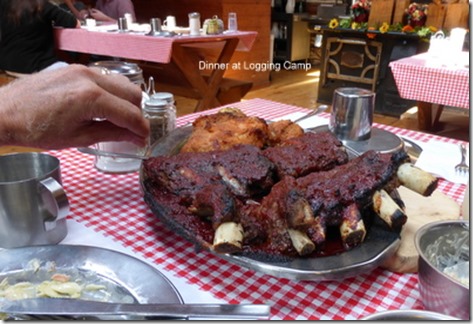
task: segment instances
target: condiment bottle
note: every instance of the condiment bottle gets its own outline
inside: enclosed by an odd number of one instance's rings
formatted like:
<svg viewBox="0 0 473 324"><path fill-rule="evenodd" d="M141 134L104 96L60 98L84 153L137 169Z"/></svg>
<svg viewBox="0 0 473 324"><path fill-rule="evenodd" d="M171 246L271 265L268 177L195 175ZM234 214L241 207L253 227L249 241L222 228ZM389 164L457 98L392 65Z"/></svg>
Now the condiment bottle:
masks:
<svg viewBox="0 0 473 324"><path fill-rule="evenodd" d="M190 34L191 36L195 36L200 35L200 29L201 25L200 18L200 13L196 12L191 12L193 13L189 13L189 24Z"/></svg>
<svg viewBox="0 0 473 324"><path fill-rule="evenodd" d="M148 144L151 145L171 131L175 129L176 121L176 110L174 104L166 101L154 98L155 93L152 98L148 99L145 103L142 110L145 118L149 120L150 124L150 134Z"/></svg>

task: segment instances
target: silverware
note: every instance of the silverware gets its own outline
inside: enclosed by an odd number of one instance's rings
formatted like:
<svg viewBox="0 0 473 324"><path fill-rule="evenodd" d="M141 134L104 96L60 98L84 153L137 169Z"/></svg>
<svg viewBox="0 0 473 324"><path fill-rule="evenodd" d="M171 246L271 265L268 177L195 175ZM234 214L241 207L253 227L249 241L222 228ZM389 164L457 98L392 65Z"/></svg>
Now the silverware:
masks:
<svg viewBox="0 0 473 324"><path fill-rule="evenodd" d="M328 109L328 105L320 105L315 109L305 115L302 116L293 121L295 123L297 123L305 119L309 118L318 114Z"/></svg>
<svg viewBox="0 0 473 324"><path fill-rule="evenodd" d="M404 148L409 156L411 160L412 163L415 163L419 157L423 150L420 146L413 141L410 140L404 137L401 137L404 143Z"/></svg>
<svg viewBox="0 0 473 324"><path fill-rule="evenodd" d="M89 154L99 156L113 157L116 158L126 158L135 159L146 160L148 157L140 155L125 153L121 153L104 151L89 147L80 147L76 149L82 153Z"/></svg>
<svg viewBox="0 0 473 324"><path fill-rule="evenodd" d="M270 306L262 304L128 304L114 303L62 298L31 298L33 299L11 300L5 300L0 302L0 313L30 315L37 317L42 316L78 316L85 317L105 315L132 315L153 318L183 319L196 318L215 318L238 319L269 319L270 311Z"/></svg>
<svg viewBox="0 0 473 324"><path fill-rule="evenodd" d="M466 145L464 144L462 144L458 147L460 147L461 155L461 162L455 166L455 168L456 172L461 174L462 175L467 175L465 174L469 173L469 167L466 163Z"/></svg>

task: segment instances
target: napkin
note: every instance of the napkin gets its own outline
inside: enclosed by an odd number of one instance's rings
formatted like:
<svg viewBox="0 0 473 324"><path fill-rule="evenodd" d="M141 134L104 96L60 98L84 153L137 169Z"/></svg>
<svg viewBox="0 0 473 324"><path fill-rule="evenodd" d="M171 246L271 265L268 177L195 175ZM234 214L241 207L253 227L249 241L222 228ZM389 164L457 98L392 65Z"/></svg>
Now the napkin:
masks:
<svg viewBox="0 0 473 324"><path fill-rule="evenodd" d="M313 116L298 122L298 125L304 129L312 128L328 124L328 120L329 119L318 116ZM289 120L293 121L307 114L304 112L295 112L297 113L293 113L277 118L273 119L274 121L283 120Z"/></svg>
<svg viewBox="0 0 473 324"><path fill-rule="evenodd" d="M447 143L432 140L422 145L423 150L415 164L418 167L437 176L454 183L461 184L467 184L469 179L469 174L463 175L460 174L455 171L455 167L461 160L461 152L458 144ZM467 147L467 156L466 163L469 164L469 150Z"/></svg>

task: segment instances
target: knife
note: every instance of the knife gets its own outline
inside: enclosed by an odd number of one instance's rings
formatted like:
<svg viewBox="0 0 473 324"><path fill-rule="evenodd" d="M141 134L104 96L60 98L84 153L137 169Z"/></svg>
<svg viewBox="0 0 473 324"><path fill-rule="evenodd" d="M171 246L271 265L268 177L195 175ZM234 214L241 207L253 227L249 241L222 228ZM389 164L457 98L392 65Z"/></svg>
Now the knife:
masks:
<svg viewBox="0 0 473 324"><path fill-rule="evenodd" d="M147 317L154 317L174 319L207 318L246 319L257 319L264 320L269 319L270 311L270 306L262 304L136 304L114 303L62 298L30 298L32 299L12 300L4 300L0 301L0 313L42 316L87 316L110 315L133 315Z"/></svg>

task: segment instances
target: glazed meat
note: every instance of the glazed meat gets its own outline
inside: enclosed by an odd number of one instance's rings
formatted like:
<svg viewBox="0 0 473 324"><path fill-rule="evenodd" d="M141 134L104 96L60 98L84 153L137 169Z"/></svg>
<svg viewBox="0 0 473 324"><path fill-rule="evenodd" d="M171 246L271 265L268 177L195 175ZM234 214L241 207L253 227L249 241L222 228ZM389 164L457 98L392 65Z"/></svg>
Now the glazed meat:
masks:
<svg viewBox="0 0 473 324"><path fill-rule="evenodd" d="M304 134L298 137L281 141L278 146L262 149L253 145L235 145L231 149L205 152L183 152L167 157L163 156L150 158L143 162L143 174L145 190L145 199L159 218L172 229L199 247L221 253L237 253L273 259L302 256L323 255L329 233L337 232L342 249L350 249L362 243L367 233L366 218L377 214L391 228L397 232L408 219L394 191L400 184L428 197L437 186L437 179L409 163L407 154L403 151L391 154L383 154L370 151L349 161L347 154L340 142L330 132Z"/></svg>
<svg viewBox="0 0 473 324"><path fill-rule="evenodd" d="M268 148L262 153L276 165L277 171L279 178L286 176L300 177L308 174L314 172L329 170L338 165L345 164L348 160L348 155L342 144L332 133L328 132L313 133L309 132L298 137L292 138L282 142L279 146Z"/></svg>
<svg viewBox="0 0 473 324"><path fill-rule="evenodd" d="M270 253L288 255L309 254L318 249L322 249L326 240L326 234L328 227L339 227L344 248L348 249L361 243L366 233L361 211L372 205L372 196L391 182L396 182L396 172L399 166L406 161L407 156L403 151L395 154L381 154L371 151L331 170L323 172L315 172L297 179L288 175L274 185L270 193L262 199L260 204L250 209L252 222L246 224L247 214L240 219L245 232L252 233L246 238L249 243L257 236L265 236L265 242L259 246ZM406 220L404 213L397 225L401 226ZM300 250L295 247L300 240L305 241Z"/></svg>
<svg viewBox="0 0 473 324"><path fill-rule="evenodd" d="M246 198L262 195L268 192L274 182L274 164L263 156L257 147L250 145L237 145L233 150L225 151L190 153L181 153L175 156L150 158L144 162L144 169L149 180L164 190L182 197L189 197L193 199L196 193L206 186L216 184L224 184L235 196Z"/></svg>

